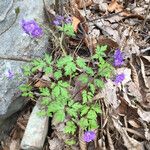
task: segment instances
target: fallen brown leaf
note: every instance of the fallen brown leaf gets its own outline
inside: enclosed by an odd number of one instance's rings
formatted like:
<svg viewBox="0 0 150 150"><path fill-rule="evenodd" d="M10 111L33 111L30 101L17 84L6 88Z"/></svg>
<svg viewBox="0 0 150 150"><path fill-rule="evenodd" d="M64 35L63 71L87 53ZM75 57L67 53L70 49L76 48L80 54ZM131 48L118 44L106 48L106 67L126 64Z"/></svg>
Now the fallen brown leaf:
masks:
<svg viewBox="0 0 150 150"><path fill-rule="evenodd" d="M145 67L143 62L141 58L139 58L140 61L141 73L144 83L145 86L148 90L149 88L149 84L148 86L147 78L145 72Z"/></svg>
<svg viewBox="0 0 150 150"><path fill-rule="evenodd" d="M131 76L134 83L136 84L137 88L139 88L139 80L137 72L133 64L131 63L133 62L129 62L129 63L131 70Z"/></svg>
<svg viewBox="0 0 150 150"><path fill-rule="evenodd" d="M117 0L112 0L108 7L108 11L111 12L116 11L114 12L119 12L123 10L123 6L119 4L118 4Z"/></svg>
<svg viewBox="0 0 150 150"><path fill-rule="evenodd" d="M129 136L126 130L124 130L126 129L121 127L123 126L121 126L119 121L113 118L111 119L113 119L113 123L115 127L122 137L122 138L124 142L124 144L128 150L144 150L144 148L143 143L138 142L138 141L133 138L129 137Z"/></svg>
<svg viewBox="0 0 150 150"><path fill-rule="evenodd" d="M133 119L129 120L128 119L128 123L133 127L136 128L140 128L140 125Z"/></svg>
<svg viewBox="0 0 150 150"><path fill-rule="evenodd" d="M78 8L82 8L90 6L93 2L93 0L76 0L76 4L78 5Z"/></svg>
<svg viewBox="0 0 150 150"><path fill-rule="evenodd" d="M72 19L72 23L74 31L77 32L78 26L80 22L80 21L77 17L73 16Z"/></svg>

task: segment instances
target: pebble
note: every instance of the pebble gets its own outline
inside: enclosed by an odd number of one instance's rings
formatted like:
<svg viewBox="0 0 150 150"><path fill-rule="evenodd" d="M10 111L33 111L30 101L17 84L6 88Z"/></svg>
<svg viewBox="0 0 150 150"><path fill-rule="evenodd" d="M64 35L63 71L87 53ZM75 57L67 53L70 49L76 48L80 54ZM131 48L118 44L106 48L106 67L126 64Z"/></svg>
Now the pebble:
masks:
<svg viewBox="0 0 150 150"><path fill-rule="evenodd" d="M33 110L30 116L25 132L23 138L21 142L21 149L26 150L38 150L42 149L44 144L45 140L48 130L48 118L47 116L41 117L38 115L37 114L40 110L40 105L39 107L38 102L33 109Z"/></svg>

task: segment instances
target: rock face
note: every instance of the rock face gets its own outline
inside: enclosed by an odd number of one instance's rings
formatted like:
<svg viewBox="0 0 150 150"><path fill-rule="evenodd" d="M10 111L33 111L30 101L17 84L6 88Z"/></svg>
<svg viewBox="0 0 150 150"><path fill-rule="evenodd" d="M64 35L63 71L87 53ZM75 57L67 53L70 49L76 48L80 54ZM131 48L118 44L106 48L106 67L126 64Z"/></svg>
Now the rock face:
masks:
<svg viewBox="0 0 150 150"><path fill-rule="evenodd" d="M39 25L44 23L44 11L43 6L44 8L43 0L0 0L0 134L0 141L6 133L4 132L9 130L7 127L11 125L15 113L22 108L22 107L26 102L25 98L21 97L19 91L17 87L26 81L26 79L23 75L21 67L27 62L15 60L16 57L24 58L25 57L31 57L42 56L45 52L48 41L46 34L45 34L39 39L33 39L24 33L20 25L20 21L23 19L31 20L29 19L35 19ZM16 18L16 8L20 8L20 12ZM2 59L2 57L10 58L12 59Z"/></svg>

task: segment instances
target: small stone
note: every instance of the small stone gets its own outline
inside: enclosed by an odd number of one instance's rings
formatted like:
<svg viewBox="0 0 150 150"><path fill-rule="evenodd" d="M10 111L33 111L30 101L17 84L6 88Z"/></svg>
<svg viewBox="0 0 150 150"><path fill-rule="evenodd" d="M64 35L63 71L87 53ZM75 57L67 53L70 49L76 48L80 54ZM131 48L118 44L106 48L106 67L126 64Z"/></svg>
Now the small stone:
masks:
<svg viewBox="0 0 150 150"><path fill-rule="evenodd" d="M21 142L21 149L26 150L38 150L43 148L44 143L48 130L48 118L47 116L41 117L37 114L40 110L40 107L36 104L32 112L27 125L23 138Z"/></svg>

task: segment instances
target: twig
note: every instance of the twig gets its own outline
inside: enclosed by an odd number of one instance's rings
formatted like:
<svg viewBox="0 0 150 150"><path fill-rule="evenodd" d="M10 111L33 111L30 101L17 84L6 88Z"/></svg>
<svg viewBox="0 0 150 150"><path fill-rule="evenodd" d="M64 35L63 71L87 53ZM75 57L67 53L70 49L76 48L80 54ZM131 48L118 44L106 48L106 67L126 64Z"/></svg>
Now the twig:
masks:
<svg viewBox="0 0 150 150"><path fill-rule="evenodd" d="M141 27L142 32L143 31L147 18L147 17L149 13L150 5L150 0L148 6L145 16L145 18Z"/></svg>
<svg viewBox="0 0 150 150"><path fill-rule="evenodd" d="M132 129L128 128L122 128L124 129L128 132L129 132L136 135L141 138L144 139L146 139L143 135L136 131Z"/></svg>
<svg viewBox="0 0 150 150"><path fill-rule="evenodd" d="M109 128L107 124L106 133L107 131L107 137L109 145L109 147L111 150L115 150L112 139L109 132Z"/></svg>
<svg viewBox="0 0 150 150"><path fill-rule="evenodd" d="M30 58L22 56L23 57L15 56L8 56L0 55L0 59L7 60L17 61L30 62L34 59Z"/></svg>
<svg viewBox="0 0 150 150"><path fill-rule="evenodd" d="M141 52L143 53L150 50L150 47L144 49L142 49Z"/></svg>

